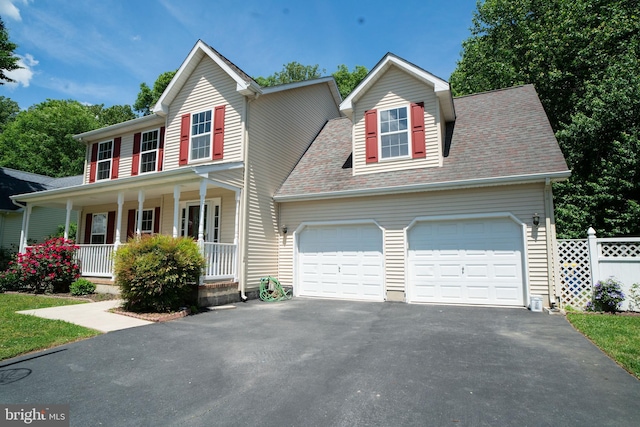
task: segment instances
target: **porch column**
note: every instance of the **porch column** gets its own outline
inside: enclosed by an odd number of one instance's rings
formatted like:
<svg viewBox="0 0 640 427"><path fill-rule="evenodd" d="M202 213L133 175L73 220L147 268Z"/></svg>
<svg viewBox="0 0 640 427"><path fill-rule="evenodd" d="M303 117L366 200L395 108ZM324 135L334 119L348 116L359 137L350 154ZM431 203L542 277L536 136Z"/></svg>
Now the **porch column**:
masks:
<svg viewBox="0 0 640 427"><path fill-rule="evenodd" d="M143 217L142 213L144 205L145 195L144 190L139 190L138 195L138 209L137 216L136 233L136 237L140 239L141 233L142 221Z"/></svg>
<svg viewBox="0 0 640 427"><path fill-rule="evenodd" d="M175 184L173 196L174 200L174 210L173 233L173 237L176 238L179 236L179 226L180 222L179 213L180 191L180 186Z"/></svg>
<svg viewBox="0 0 640 427"><path fill-rule="evenodd" d="M115 233L114 250L117 250L119 245L122 243L121 240L122 213L123 209L124 199L124 193L119 191L117 201L118 206L117 211L116 228Z"/></svg>
<svg viewBox="0 0 640 427"><path fill-rule="evenodd" d="M235 212L235 224L234 239L235 251L233 263L234 282L238 282L239 275L237 265L238 267L239 247L239 238L240 216L240 211L242 190L238 188L235 192L235 199L236 203Z"/></svg>
<svg viewBox="0 0 640 427"><path fill-rule="evenodd" d="M32 209L32 205L28 204L23 212L23 219L20 239L19 252L22 253L24 252L27 245L28 239L28 230L30 217Z"/></svg>
<svg viewBox="0 0 640 427"><path fill-rule="evenodd" d="M67 199L66 204L66 216L65 221L64 234L63 236L65 240L69 238L69 231L70 217L73 205L73 203L71 199ZM76 239L77 241L77 237L76 235Z"/></svg>
<svg viewBox="0 0 640 427"><path fill-rule="evenodd" d="M203 250L204 248L204 232L205 210L205 200L207 188L207 184L205 180L201 180L200 185L200 189L199 193L200 197L199 206L199 215L198 238L198 243Z"/></svg>

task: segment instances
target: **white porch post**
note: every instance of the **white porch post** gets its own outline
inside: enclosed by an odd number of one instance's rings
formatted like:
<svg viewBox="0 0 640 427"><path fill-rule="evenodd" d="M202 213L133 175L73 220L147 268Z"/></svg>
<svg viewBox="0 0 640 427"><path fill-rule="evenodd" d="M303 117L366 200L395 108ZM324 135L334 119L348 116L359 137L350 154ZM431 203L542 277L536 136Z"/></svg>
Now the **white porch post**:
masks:
<svg viewBox="0 0 640 427"><path fill-rule="evenodd" d="M67 199L66 204L66 214L65 223L64 234L63 236L65 240L69 238L69 231L70 217L73 205L73 203L71 199ZM77 241L77 237L76 235L76 239Z"/></svg>
<svg viewBox="0 0 640 427"><path fill-rule="evenodd" d="M141 233L142 221L143 217L142 213L144 205L145 195L144 190L140 189L138 193L138 207L137 216L136 233L136 237L140 239Z"/></svg>
<svg viewBox="0 0 640 427"><path fill-rule="evenodd" d="M235 251L233 263L234 282L238 282L239 275L238 270L239 245L239 237L240 217L240 213L241 199L242 189L237 189L235 193L235 199L236 203L235 212L235 224L234 239Z"/></svg>
<svg viewBox="0 0 640 427"><path fill-rule="evenodd" d="M20 254L24 252L27 245L28 239L28 231L30 215L31 215L32 205L28 204L23 212L23 220L22 224L20 241L19 250Z"/></svg>
<svg viewBox="0 0 640 427"><path fill-rule="evenodd" d="M596 237L596 232L591 226L588 230L588 237L589 259L591 271L592 289L595 285L600 279L599 268L599 262L598 245Z"/></svg>
<svg viewBox="0 0 640 427"><path fill-rule="evenodd" d="M117 211L116 228L115 233L114 250L117 250L119 245L121 244L121 236L122 216L124 200L124 193L119 191L117 201L118 206Z"/></svg>
<svg viewBox="0 0 640 427"><path fill-rule="evenodd" d="M201 180L200 185L199 194L200 198L199 203L199 214L198 237L198 243L203 250L204 248L204 232L205 210L205 200L207 188L207 184L205 180Z"/></svg>
<svg viewBox="0 0 640 427"><path fill-rule="evenodd" d="M176 238L179 236L179 226L180 222L179 213L180 191L180 186L175 184L173 196L174 200L174 210L173 233L173 237Z"/></svg>

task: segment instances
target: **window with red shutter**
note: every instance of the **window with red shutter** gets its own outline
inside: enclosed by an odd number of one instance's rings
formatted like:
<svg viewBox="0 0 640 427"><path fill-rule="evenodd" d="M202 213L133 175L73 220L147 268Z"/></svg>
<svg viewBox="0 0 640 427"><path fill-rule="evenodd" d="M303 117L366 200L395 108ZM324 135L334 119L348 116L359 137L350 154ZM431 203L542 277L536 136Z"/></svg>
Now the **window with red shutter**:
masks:
<svg viewBox="0 0 640 427"><path fill-rule="evenodd" d="M222 159L223 157L224 136L225 118L225 106L223 105L215 108L214 121L213 149L212 159L215 160Z"/></svg>
<svg viewBox="0 0 640 427"><path fill-rule="evenodd" d="M113 157L111 171L111 179L117 179L119 172L119 165L121 145L121 136L114 139L113 153Z"/></svg>
<svg viewBox="0 0 640 427"><path fill-rule="evenodd" d="M366 163L374 163L378 161L378 138L377 115L377 110L370 110L365 113L365 126L366 148Z"/></svg>
<svg viewBox="0 0 640 427"><path fill-rule="evenodd" d="M98 143L94 143L91 148L90 172L89 183L95 182L96 178L97 165L98 151Z"/></svg>
<svg viewBox="0 0 640 427"><path fill-rule="evenodd" d="M412 138L412 154L413 158L422 158L426 157L425 138L424 113L424 103L419 103L411 104L411 116Z"/></svg>
<svg viewBox="0 0 640 427"><path fill-rule="evenodd" d="M138 175L139 171L140 155L141 133L135 133L133 142L132 163L132 168L131 175L133 176Z"/></svg>
<svg viewBox="0 0 640 427"><path fill-rule="evenodd" d="M180 146L179 155L179 164L184 165L188 164L189 158L189 144L190 128L190 114L184 114L181 118Z"/></svg>

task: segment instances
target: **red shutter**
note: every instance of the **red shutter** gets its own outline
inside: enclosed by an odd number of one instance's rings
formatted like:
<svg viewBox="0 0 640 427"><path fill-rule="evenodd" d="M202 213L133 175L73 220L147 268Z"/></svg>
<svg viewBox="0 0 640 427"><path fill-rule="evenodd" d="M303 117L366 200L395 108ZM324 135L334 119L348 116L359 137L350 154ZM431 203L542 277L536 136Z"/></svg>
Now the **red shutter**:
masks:
<svg viewBox="0 0 640 427"><path fill-rule="evenodd" d="M133 148L132 159L132 170L131 175L133 176L138 175L139 171L140 160L141 138L141 133L135 133L134 136Z"/></svg>
<svg viewBox="0 0 640 427"><path fill-rule="evenodd" d="M162 171L163 169L163 163L164 145L165 131L165 127L161 127L160 129L159 142L157 166L157 171Z"/></svg>
<svg viewBox="0 0 640 427"><path fill-rule="evenodd" d="M119 165L121 146L121 136L114 139L113 153L112 166L111 175L111 179L117 179L119 171Z"/></svg>
<svg viewBox="0 0 640 427"><path fill-rule="evenodd" d="M424 115L424 102L411 104L411 114L412 136L412 148L413 158L422 158L426 157L425 140Z"/></svg>
<svg viewBox="0 0 640 427"><path fill-rule="evenodd" d="M224 134L225 106L221 106L215 107L214 120L213 150L212 159L215 160L222 159L223 157Z"/></svg>
<svg viewBox="0 0 640 427"><path fill-rule="evenodd" d="M95 182L96 178L97 163L98 151L98 143L94 143L92 146L91 154L90 171L89 183Z"/></svg>
<svg viewBox="0 0 640 427"><path fill-rule="evenodd" d="M87 214L86 215L85 226L84 243L86 244L90 244L91 242L91 234L92 222L93 214L89 213Z"/></svg>
<svg viewBox="0 0 640 427"><path fill-rule="evenodd" d="M156 207L155 209L154 216L154 220L153 231L156 235L157 234L160 232L160 207Z"/></svg>
<svg viewBox="0 0 640 427"><path fill-rule="evenodd" d="M190 124L190 114L184 114L181 119L180 145L179 155L179 164L184 165L188 163L189 153L189 146Z"/></svg>
<svg viewBox="0 0 640 427"><path fill-rule="evenodd" d="M374 163L378 161L378 145L377 122L377 110L370 110L365 113L365 125L366 147L366 163Z"/></svg>
<svg viewBox="0 0 640 427"><path fill-rule="evenodd" d="M109 211L107 217L107 227L106 244L113 244L114 242L115 219L116 212L114 211Z"/></svg>
<svg viewBox="0 0 640 427"><path fill-rule="evenodd" d="M129 210L128 211L127 232L127 234L128 238L132 238L135 236L136 224L136 211L135 209L131 209Z"/></svg>

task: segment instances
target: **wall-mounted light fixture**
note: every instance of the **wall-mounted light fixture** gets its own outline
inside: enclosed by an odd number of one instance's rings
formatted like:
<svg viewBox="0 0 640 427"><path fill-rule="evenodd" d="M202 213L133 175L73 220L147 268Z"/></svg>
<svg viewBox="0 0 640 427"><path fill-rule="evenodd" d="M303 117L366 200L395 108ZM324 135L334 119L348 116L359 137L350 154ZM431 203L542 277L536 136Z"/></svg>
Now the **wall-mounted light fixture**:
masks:
<svg viewBox="0 0 640 427"><path fill-rule="evenodd" d="M281 230L283 234L287 234L288 230L288 229L287 225L282 225L281 228Z"/></svg>
<svg viewBox="0 0 640 427"><path fill-rule="evenodd" d="M540 223L540 215L539 217L538 213L534 213L533 218L533 225L536 227L538 227Z"/></svg>

